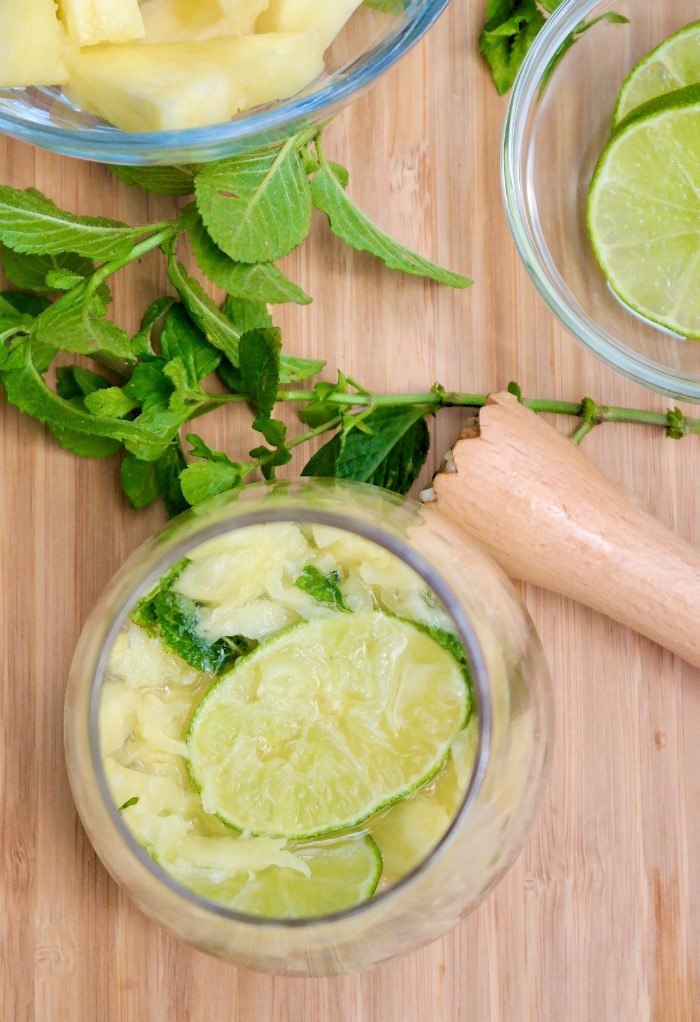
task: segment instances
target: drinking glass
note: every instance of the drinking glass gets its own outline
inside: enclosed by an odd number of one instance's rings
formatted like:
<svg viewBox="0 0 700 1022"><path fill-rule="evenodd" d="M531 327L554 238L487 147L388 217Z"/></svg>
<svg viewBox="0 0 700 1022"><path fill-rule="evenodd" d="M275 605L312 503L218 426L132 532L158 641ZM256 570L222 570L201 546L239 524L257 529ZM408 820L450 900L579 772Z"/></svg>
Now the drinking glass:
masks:
<svg viewBox="0 0 700 1022"><path fill-rule="evenodd" d="M439 938L486 896L513 861L538 810L550 760L552 736L552 706L548 673L539 641L523 604L499 568L468 536L430 507L372 486L338 480L309 480L295 483L256 484L206 503L175 519L135 552L118 572L94 608L81 634L72 665L65 703L65 746L72 791L85 828L105 867L142 910L180 938L202 950L254 969L294 975L322 975L363 970ZM111 647L134 605L170 566L199 544L230 532L267 522L328 525L363 537L390 551L420 575L445 608L464 647L471 674L478 717L478 740L473 770L461 805L436 847L412 872L368 901L333 915L290 920L246 916L200 897L174 880L140 847L124 823L110 793L101 758L98 723L102 685Z"/></svg>

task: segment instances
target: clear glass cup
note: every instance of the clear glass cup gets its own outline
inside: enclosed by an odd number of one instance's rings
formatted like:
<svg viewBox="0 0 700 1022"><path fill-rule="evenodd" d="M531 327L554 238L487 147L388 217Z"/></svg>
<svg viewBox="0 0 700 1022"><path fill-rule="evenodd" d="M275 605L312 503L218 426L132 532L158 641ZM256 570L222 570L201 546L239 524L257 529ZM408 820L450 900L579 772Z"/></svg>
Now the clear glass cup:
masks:
<svg viewBox="0 0 700 1022"><path fill-rule="evenodd" d="M441 937L484 898L513 861L538 810L550 762L553 714L549 678L540 643L525 609L506 577L469 537L429 507L374 487L350 482L311 480L299 483L256 484L238 494L217 499L174 520L130 557L104 592L85 625L74 656L65 703L65 747L72 791L85 828L106 868L143 911L185 941L216 956L259 970L296 975L320 975L363 970ZM98 719L102 682L111 645L136 601L150 590L168 566L207 539L263 522L321 523L354 533L376 542L419 573L446 608L463 643L471 667L479 722L479 736L474 766L463 803L439 843L414 871L367 902L332 915L290 921L245 916L206 900L179 885L139 846L125 825L109 791L100 755Z"/></svg>
<svg viewBox="0 0 700 1022"><path fill-rule="evenodd" d="M73 157L114 164L147 165L207 162L276 144L297 132L328 119L363 92L409 50L424 35L446 7L449 0L403 0L384 11L362 4L324 55L325 68L321 75L295 96L244 112L225 124L181 131L126 133L72 104L59 88L0 89L0 132L44 148Z"/></svg>
<svg viewBox="0 0 700 1022"><path fill-rule="evenodd" d="M680 339L631 311L612 293L595 259L586 226L586 199L593 171L611 133L613 111L620 87L635 63L670 34L699 17L697 0L652 3L647 0L570 0L555 11L536 38L520 70L510 98L504 126L501 168L505 207L517 249L538 290L567 329L604 362L638 384L684 400L700 401L700 342ZM578 36L571 47L566 44L582 23L614 12L630 19L626 25L601 22Z"/></svg>

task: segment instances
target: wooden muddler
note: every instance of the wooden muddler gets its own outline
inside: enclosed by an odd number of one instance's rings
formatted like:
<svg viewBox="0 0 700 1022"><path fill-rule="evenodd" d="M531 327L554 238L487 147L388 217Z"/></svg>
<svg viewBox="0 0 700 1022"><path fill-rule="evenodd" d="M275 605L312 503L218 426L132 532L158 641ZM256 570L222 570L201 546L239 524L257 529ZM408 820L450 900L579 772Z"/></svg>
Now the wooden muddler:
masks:
<svg viewBox="0 0 700 1022"><path fill-rule="evenodd" d="M669 531L660 522L636 506L621 489L610 481L576 445L508 394L496 394L480 412L478 430L467 429L452 450L447 467L433 478L434 500L429 506L450 518L481 542L511 578L528 581L572 598L645 635L695 665L700 666L700 552Z"/></svg>

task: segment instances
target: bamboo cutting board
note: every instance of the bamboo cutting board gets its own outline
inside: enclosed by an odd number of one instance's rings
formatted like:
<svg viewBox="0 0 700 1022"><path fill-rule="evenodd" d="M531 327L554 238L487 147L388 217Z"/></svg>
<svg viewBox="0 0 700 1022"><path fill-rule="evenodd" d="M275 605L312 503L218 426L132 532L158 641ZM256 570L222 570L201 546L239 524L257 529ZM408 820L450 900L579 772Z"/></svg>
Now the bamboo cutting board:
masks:
<svg viewBox="0 0 700 1022"><path fill-rule="evenodd" d="M521 587L548 656L555 686L557 738L552 774L541 813L515 866L488 900L454 932L428 948L366 974L322 980L277 979L234 968L180 944L133 909L97 861L78 822L68 787L62 752L62 703L67 672L79 630L101 588L130 551L162 522L161 511L130 512L121 500L115 463L81 460L59 449L40 427L0 401L0 521L2 656L0 776L0 961L0 1018L5 1022L527 1022L692 1022L700 1013L700 673L622 626L544 591ZM577 401L586 393L603 402L663 410L666 403L606 370L555 323L516 257L502 209L498 176L499 142L504 109L477 54L477 37L484 4L455 0L438 24L402 63L338 118L327 134L326 151L349 166L351 194L381 226L420 252L476 279L473 289L457 293L383 270L372 258L343 249L319 217L306 247L286 260L285 270L317 299L310 308L283 308L277 317L288 352L327 359L330 378L338 367L376 390L426 390L436 379L450 389L492 392L517 378L526 395ZM645 427L609 426L594 431L583 446L598 465L682 537L700 545L698 486L699 437L673 442ZM69 210L137 222L168 215L171 204L118 184L108 171L4 140L0 142L0 182L38 188ZM132 330L144 305L166 286L161 265L147 259L117 286L114 316ZM208 441L236 455L248 449L248 417L228 410L201 422ZM424 485L461 428L464 416L450 410L438 418Z"/></svg>

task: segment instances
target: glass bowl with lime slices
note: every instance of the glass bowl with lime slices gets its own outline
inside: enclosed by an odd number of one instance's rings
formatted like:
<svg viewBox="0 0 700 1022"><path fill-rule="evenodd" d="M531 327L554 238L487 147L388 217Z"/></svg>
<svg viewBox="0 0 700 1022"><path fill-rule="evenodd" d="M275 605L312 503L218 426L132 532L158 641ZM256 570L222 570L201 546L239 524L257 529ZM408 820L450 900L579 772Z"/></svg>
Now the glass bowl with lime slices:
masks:
<svg viewBox="0 0 700 1022"><path fill-rule="evenodd" d="M518 251L538 289L566 327L605 362L639 384L681 399L700 401L700 25L696 0L651 3L641 0L570 0L554 12L535 40L518 75L508 107L503 137L502 176L506 210Z"/></svg>
<svg viewBox="0 0 700 1022"><path fill-rule="evenodd" d="M447 6L448 0L248 0L91 0L35 0L29 5L16 0L0 44L0 132L63 154L96 161L131 165L199 163L262 148L325 121L372 84L420 39Z"/></svg>
<svg viewBox="0 0 700 1022"><path fill-rule="evenodd" d="M222 958L260 970L303 976L358 971L435 940L480 902L511 864L539 807L550 761L552 733L551 692L542 650L527 613L508 581L471 539L428 507L362 483L311 481L252 485L175 520L132 555L105 591L84 627L71 669L65 705L65 745L70 782L83 824L104 865L140 908L183 940Z"/></svg>

